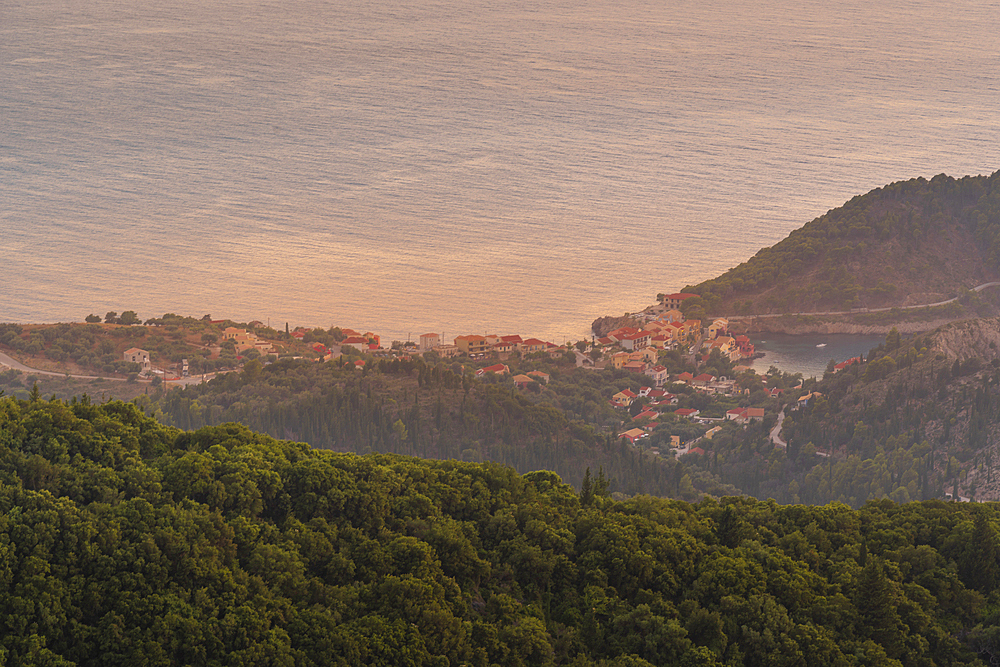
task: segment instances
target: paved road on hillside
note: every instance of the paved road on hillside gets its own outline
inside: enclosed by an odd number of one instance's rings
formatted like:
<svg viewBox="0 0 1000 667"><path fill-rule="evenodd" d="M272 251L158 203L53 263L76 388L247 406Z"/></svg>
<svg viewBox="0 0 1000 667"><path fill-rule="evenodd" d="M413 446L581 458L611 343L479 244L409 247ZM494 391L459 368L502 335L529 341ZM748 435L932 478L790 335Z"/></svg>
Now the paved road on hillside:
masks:
<svg viewBox="0 0 1000 667"><path fill-rule="evenodd" d="M953 298L933 303L905 306L900 306L842 311L775 313L752 315L740 315L728 316L728 320L743 320L748 319L781 317L786 315L801 316L846 315L852 314L886 312L896 309L900 310L928 308L946 305L957 301L960 297ZM1000 282L995 281L982 284L970 289L970 291L979 292L988 287L1000 286Z"/></svg>
<svg viewBox="0 0 1000 667"><path fill-rule="evenodd" d="M101 379L113 381L126 381L126 378L121 378L89 375L69 374L62 372L47 371L28 367L0 351L0 366L5 366L26 373L59 377L68 377L76 379ZM206 382L219 374L234 371L222 371L213 373L166 380L167 386L186 386Z"/></svg>
<svg viewBox="0 0 1000 667"><path fill-rule="evenodd" d="M8 367L22 372L40 375L63 377L67 377L78 379L103 379L117 381L124 381L124 378L113 378L97 376L85 375L68 374L60 372L46 371L25 366L21 363L7 355L0 352L0 365Z"/></svg>
<svg viewBox="0 0 1000 667"><path fill-rule="evenodd" d="M782 409L778 416L776 424L772 429L770 433L770 438L773 444L780 447L785 448L787 447L787 443L780 437L780 432L785 416L784 408Z"/></svg>

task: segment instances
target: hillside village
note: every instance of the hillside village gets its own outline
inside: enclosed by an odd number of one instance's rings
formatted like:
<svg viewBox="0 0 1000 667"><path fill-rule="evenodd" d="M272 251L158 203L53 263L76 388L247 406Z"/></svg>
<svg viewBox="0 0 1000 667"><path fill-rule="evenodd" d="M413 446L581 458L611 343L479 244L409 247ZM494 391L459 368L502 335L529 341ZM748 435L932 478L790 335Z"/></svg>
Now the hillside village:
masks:
<svg viewBox="0 0 1000 667"><path fill-rule="evenodd" d="M737 427L778 417L787 383L775 387L773 379L759 376L741 362L753 357L755 347L745 335L730 335L726 318L716 318L706 325L699 319L687 319L679 307L694 294L662 294L659 305L640 314L641 326L621 326L595 338L561 346L522 334L461 334L448 341L439 333L425 333L412 342L393 341L387 347L377 332L340 327L275 330L258 321L243 324L228 320L181 318L170 314L128 326L113 320L100 323L21 326L8 324L0 334L0 346L19 354L31 366L67 372L97 368L108 376L184 385L205 381L217 373L240 369L253 360L264 366L285 359L326 362L361 371L381 361L422 359L426 364L449 363L483 382L505 384L538 402L554 402L562 389L549 387L558 368L561 382L576 386L565 369L607 371L606 415L599 419L610 434L651 455L704 455L706 444L725 426Z"/></svg>

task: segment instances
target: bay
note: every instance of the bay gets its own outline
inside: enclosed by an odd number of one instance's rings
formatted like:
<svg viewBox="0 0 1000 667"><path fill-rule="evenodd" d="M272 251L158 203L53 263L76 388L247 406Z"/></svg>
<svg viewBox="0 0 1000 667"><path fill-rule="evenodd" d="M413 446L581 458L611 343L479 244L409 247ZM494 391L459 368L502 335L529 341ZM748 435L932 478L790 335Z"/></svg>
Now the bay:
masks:
<svg viewBox="0 0 1000 667"><path fill-rule="evenodd" d="M763 373L773 366L786 373L801 373L804 378L822 378L829 362L840 363L859 356L867 358L870 351L885 340L884 336L874 335L840 334L814 335L795 335L771 333L754 342L756 351L764 353L763 357L754 359L750 365L759 373Z"/></svg>
<svg viewBox="0 0 1000 667"><path fill-rule="evenodd" d="M88 312L133 309L146 318L167 312L297 324L367 328L399 340L425 333L517 332L558 342L585 336L592 318L641 308L656 295L714 276L858 193L913 176L988 174L1000 167L999 13L997 2L667 2L320 2L169 0L141 3L0 0L0 321L80 321Z"/></svg>

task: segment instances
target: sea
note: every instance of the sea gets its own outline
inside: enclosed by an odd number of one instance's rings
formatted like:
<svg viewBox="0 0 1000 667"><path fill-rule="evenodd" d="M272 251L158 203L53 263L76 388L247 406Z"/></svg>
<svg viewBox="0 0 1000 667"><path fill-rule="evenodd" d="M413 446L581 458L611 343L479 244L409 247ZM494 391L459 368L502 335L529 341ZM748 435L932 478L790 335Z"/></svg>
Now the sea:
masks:
<svg viewBox="0 0 1000 667"><path fill-rule="evenodd" d="M143 319L168 313L308 326L343 326L380 332L384 340L414 340L421 334L518 333L559 343L584 338L594 317L640 310L665 293L719 274L853 196L901 179L989 174L1000 168L1000 7L996 0L775 0L741 1L531 0L294 0L156 0L0 0L0 322L80 321L89 313L136 310Z"/></svg>
<svg viewBox="0 0 1000 667"><path fill-rule="evenodd" d="M859 356L867 359L870 351L885 341L885 337L880 335L833 334L821 335L795 335L768 333L761 338L753 340L756 352L763 353L762 357L754 359L750 365L757 372L763 374L772 366L786 373L799 373L805 378L822 378L830 361L840 363Z"/></svg>

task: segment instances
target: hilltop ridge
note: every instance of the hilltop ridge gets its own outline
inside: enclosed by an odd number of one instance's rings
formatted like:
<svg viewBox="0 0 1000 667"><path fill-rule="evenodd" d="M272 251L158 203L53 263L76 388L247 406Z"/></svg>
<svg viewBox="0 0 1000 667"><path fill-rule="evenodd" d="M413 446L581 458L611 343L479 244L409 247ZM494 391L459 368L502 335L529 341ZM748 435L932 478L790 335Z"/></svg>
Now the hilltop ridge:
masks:
<svg viewBox="0 0 1000 667"><path fill-rule="evenodd" d="M941 174L928 181L924 177L893 183L858 196L801 227L773 246L761 249L754 256L720 276L683 289L701 295L704 308L712 314L748 314L842 310L902 306L934 302L959 295L973 286L1000 278L1000 171L988 176L969 176L957 179Z"/></svg>

